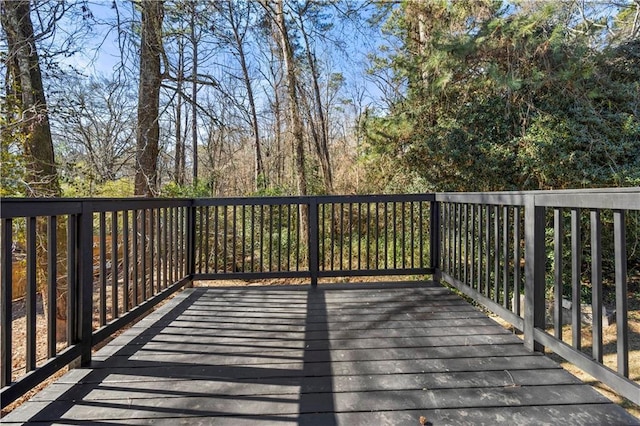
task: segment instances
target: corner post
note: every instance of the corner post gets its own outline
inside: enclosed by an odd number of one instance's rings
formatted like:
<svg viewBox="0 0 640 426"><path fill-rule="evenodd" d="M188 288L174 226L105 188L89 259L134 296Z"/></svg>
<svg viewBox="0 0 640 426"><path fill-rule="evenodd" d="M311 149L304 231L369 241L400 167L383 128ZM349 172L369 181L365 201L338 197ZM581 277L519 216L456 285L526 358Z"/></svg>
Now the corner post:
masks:
<svg viewBox="0 0 640 426"><path fill-rule="evenodd" d="M441 275L440 263L441 261L441 234L440 225L441 227L440 218L440 202L434 199L434 200L430 202L430 265L434 270L434 275L433 277L435 281L440 281Z"/></svg>
<svg viewBox="0 0 640 426"><path fill-rule="evenodd" d="M544 328L545 324L545 208L535 204L535 195L526 195L525 204L525 286L524 341L525 347L530 350L540 352L544 351L544 346L536 342L534 334L535 328Z"/></svg>
<svg viewBox="0 0 640 426"><path fill-rule="evenodd" d="M77 335L81 351L81 356L80 360L81 366L88 366L91 362L93 309L93 205L91 201L84 201L82 204L82 211L79 218L78 225L77 239L78 245L79 279L77 304L78 310L76 315L77 325Z"/></svg>
<svg viewBox="0 0 640 426"><path fill-rule="evenodd" d="M317 197L309 197L308 200L309 215L308 226L308 242L309 264L309 269L311 280L311 286L316 287L318 283L319 263L319 232L318 203Z"/></svg>
<svg viewBox="0 0 640 426"><path fill-rule="evenodd" d="M188 209L187 222L187 269L186 274L189 280L185 287L190 287L193 282L193 278L195 274L196 232L196 212L195 199L190 199L190 205L186 208Z"/></svg>

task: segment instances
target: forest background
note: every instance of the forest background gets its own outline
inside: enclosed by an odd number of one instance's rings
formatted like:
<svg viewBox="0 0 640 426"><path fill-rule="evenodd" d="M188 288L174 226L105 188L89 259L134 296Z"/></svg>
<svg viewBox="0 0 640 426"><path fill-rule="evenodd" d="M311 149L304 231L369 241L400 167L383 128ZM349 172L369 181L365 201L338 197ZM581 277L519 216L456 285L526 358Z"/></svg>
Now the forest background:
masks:
<svg viewBox="0 0 640 426"><path fill-rule="evenodd" d="M428 1L268 0L253 1L233 0L113 1L1 0L0 72L3 77L0 122L1 155L0 196L232 196L302 194L549 189L640 185L640 0L497 1L493 0Z"/></svg>

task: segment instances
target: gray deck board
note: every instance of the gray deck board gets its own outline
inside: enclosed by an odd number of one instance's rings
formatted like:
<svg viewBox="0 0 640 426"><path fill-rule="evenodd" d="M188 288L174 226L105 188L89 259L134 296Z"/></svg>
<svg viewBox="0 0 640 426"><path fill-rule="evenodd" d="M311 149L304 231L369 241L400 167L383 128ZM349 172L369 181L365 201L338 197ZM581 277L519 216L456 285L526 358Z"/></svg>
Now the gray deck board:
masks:
<svg viewBox="0 0 640 426"><path fill-rule="evenodd" d="M227 425L286 424L319 425L418 425L422 415L433 425L518 424L640 424L640 422L541 354L527 352L521 340L452 293L434 283L392 283L318 287L315 291L305 287L241 287L188 289L112 341L95 354L91 368L74 369L2 420L3 424L27 422L34 424L206 424Z"/></svg>

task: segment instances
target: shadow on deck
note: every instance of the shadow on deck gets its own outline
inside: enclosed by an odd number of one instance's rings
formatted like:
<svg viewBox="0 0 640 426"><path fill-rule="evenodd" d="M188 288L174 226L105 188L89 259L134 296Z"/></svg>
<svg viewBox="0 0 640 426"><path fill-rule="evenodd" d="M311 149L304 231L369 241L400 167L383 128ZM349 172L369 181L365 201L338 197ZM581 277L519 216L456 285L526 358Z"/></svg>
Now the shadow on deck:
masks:
<svg viewBox="0 0 640 426"><path fill-rule="evenodd" d="M542 355L525 350L522 341L454 294L434 282L322 285L316 288L299 286L224 287L187 289L107 345L94 356L92 367L73 370L3 419L3 423L20 422L41 422L45 424L191 424L242 425L271 424L365 425L419 425L421 415L432 425L451 424L640 424L636 419Z"/></svg>

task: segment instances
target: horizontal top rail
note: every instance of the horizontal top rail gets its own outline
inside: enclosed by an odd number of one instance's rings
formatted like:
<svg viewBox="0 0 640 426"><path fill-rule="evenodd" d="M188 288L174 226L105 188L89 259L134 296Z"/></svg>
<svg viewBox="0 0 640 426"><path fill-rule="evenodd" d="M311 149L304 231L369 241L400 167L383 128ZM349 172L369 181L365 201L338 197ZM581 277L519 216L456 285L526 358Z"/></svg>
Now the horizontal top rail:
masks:
<svg viewBox="0 0 640 426"><path fill-rule="evenodd" d="M135 198L1 198L0 203L0 218L30 217L41 216L51 216L82 213L82 203L91 203L91 211L96 212L103 212L142 209L173 207L185 207L193 205L193 201L189 199Z"/></svg>
<svg viewBox="0 0 640 426"><path fill-rule="evenodd" d="M504 192L502 193L441 193L435 194L436 201L443 202L465 203L484 204L494 204L523 206L525 204L526 192Z"/></svg>
<svg viewBox="0 0 640 426"><path fill-rule="evenodd" d="M526 198L534 196L534 205L548 207L585 208L634 209L640 209L640 187L626 187L620 188L571 189L548 191L508 191L487 193L483 192L451 192L434 194L436 201L443 202L511 205L524 207Z"/></svg>
<svg viewBox="0 0 640 426"><path fill-rule="evenodd" d="M30 198L8 199L3 198L0 203L0 218L5 219L24 217L47 216L52 216L70 214L78 214L82 212L82 201L77 199L76 200L54 199L34 199Z"/></svg>
<svg viewBox="0 0 640 426"><path fill-rule="evenodd" d="M345 201L355 203L397 202L428 201L436 201L435 193L425 193L423 194L392 194L370 195L359 195L337 196L317 196L318 203L339 203Z"/></svg>
<svg viewBox="0 0 640 426"><path fill-rule="evenodd" d="M426 201L435 201L435 194L431 193L423 194L389 194L367 195L330 195L308 196L291 196L269 197L240 197L218 198L200 198L194 199L194 206L221 206L244 205L270 205L293 204L307 204L313 202L318 204L333 203L354 203L399 202Z"/></svg>
<svg viewBox="0 0 640 426"><path fill-rule="evenodd" d="M260 205L305 204L312 202L321 204L326 203L365 203L427 201L524 206L526 197L535 196L535 205L551 207L586 208L640 209L640 187L619 188L573 189L549 191L507 191L487 193L483 192L455 192L412 194L298 196L206 198L183 199L179 198L1 198L0 218L24 217L44 215L75 214L81 212L83 202L91 202L93 211L129 210L133 209L190 206Z"/></svg>
<svg viewBox="0 0 640 426"><path fill-rule="evenodd" d="M193 205L193 200L189 199L143 199L104 200L100 199L101 200L88 200L91 202L93 211L98 212L120 211L124 210L147 209L161 208L182 207L188 207Z"/></svg>
<svg viewBox="0 0 640 426"><path fill-rule="evenodd" d="M640 188L635 191L630 191L610 193L599 193L575 194L577 193L561 194L535 195L535 204L539 206L552 207L587 208L614 209L640 210Z"/></svg>

